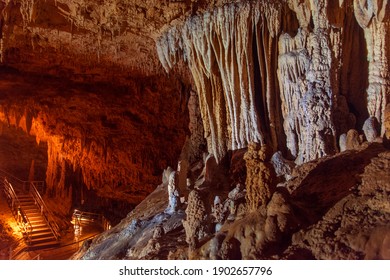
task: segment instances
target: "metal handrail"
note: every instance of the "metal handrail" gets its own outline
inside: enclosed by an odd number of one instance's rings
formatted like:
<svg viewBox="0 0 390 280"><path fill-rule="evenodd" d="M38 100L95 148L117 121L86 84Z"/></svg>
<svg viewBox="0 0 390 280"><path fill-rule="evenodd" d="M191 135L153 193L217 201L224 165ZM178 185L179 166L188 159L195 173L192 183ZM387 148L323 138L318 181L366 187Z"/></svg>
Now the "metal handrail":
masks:
<svg viewBox="0 0 390 280"><path fill-rule="evenodd" d="M28 217L24 213L22 209L21 208L21 204L18 198L12 185L7 179L8 178L4 178L3 183L4 188L4 192L7 198L7 200L11 209L11 211L15 218L19 227L26 236L28 244L29 243L30 243L33 228Z"/></svg>
<svg viewBox="0 0 390 280"><path fill-rule="evenodd" d="M80 226L83 222L88 223L97 223L101 225L103 229L103 230L107 230L111 228L111 225L109 221L101 214L90 212L83 211L79 210L74 210L72 217L72 220L74 224Z"/></svg>
<svg viewBox="0 0 390 280"><path fill-rule="evenodd" d="M36 204L39 208L42 216L43 216L50 228L53 234L57 240L60 238L60 229L53 217L53 215L48 208L45 203L35 186L33 182L30 182L30 193L32 196Z"/></svg>
<svg viewBox="0 0 390 280"><path fill-rule="evenodd" d="M5 178L7 178L8 181L13 184L13 188L19 191L27 192L29 189L29 187L30 183L34 183L38 190L42 192L44 189L44 181L26 181L22 180L7 172L1 169L0 170L0 177Z"/></svg>

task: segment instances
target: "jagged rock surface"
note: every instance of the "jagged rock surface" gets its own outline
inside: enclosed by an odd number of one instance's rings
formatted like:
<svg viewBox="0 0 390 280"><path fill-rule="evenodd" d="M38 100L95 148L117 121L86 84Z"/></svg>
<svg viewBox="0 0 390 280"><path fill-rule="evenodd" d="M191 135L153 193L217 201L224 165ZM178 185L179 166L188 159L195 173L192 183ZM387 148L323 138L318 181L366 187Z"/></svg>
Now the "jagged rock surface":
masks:
<svg viewBox="0 0 390 280"><path fill-rule="evenodd" d="M247 152L244 156L244 160L246 161L247 170L246 187L247 190L246 195L246 199L249 211L254 211L258 210L259 206L266 206L276 188L276 175L273 166L270 162L271 156L269 147L265 145L260 146L258 143L250 143Z"/></svg>
<svg viewBox="0 0 390 280"><path fill-rule="evenodd" d="M195 249L198 245L200 240L207 236L210 230L209 228L208 213L210 213L210 206L207 205L207 201L205 201L204 195L200 192L196 190L192 190L189 195L188 200L188 205L186 211L186 220L183 221L183 226L185 230L186 234L186 240L188 244L190 249Z"/></svg>

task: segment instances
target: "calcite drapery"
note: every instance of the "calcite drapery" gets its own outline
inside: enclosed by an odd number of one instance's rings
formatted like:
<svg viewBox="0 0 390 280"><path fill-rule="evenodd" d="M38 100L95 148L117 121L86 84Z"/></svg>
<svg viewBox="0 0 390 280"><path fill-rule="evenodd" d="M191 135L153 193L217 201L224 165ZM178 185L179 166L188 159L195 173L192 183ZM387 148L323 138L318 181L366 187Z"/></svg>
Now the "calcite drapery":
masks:
<svg viewBox="0 0 390 280"><path fill-rule="evenodd" d="M384 121L384 114L386 106L390 101L390 84L389 61L390 49L389 45L390 41L390 3L386 0L354 0L354 8L355 16L359 24L364 30L368 53L367 58L369 65L368 80L369 84L367 90L367 105L368 111L371 117L375 117L381 124L381 135L385 134Z"/></svg>
<svg viewBox="0 0 390 280"><path fill-rule="evenodd" d="M350 129L360 129L368 116L376 117L382 125L383 135L383 112L388 100L388 49L386 45L389 30L387 12L389 8L387 1L349 1L308 0L302 1L290 0L288 1L259 1L228 4L188 18L185 22L174 25L156 39L157 50L161 63L168 72L182 57L186 60L192 73L199 96L202 115L209 150L219 161L230 150L246 147L249 142L266 143L275 150L281 150L298 163L305 162L335 153L338 149L337 138ZM358 63L365 51L354 16L364 29L368 54L368 66L362 61ZM363 90L366 72L365 66L368 70L367 106Z"/></svg>
<svg viewBox="0 0 390 280"><path fill-rule="evenodd" d="M300 4L296 1L289 1L290 7L296 11L301 27L296 36L292 38L289 34L285 33L281 35L279 42L278 74L280 86L284 124L284 130L286 134L288 150L298 163L315 159L333 153L336 149L335 145L336 129L333 122L334 100L334 93L331 87L331 76L336 67L332 65L332 52L330 39L329 25L327 20L324 1L320 1L310 9L311 5L308 0ZM310 19L314 22L314 30L310 33L309 28Z"/></svg>
<svg viewBox="0 0 390 280"><path fill-rule="evenodd" d="M281 4L273 1L236 4L222 6L198 16L191 17L181 26L171 28L157 39L156 44L160 60L167 72L178 60L180 51L190 67L199 96L204 128L209 150L219 160L225 155L228 149L237 149L245 147L250 142L269 143L276 147L278 143L277 135L280 130L278 122L278 110L276 104L274 78L272 73L275 69L272 63L272 54L276 45L276 37L280 28ZM255 68L258 68L259 76L255 76ZM258 96L259 91L263 92ZM261 83L256 82L260 79Z"/></svg>

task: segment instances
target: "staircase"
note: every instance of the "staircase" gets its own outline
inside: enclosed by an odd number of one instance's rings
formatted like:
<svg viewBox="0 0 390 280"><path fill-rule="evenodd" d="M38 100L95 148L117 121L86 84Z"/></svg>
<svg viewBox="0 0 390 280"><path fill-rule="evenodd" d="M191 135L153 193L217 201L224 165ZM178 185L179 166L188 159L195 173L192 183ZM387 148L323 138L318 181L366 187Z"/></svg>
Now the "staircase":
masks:
<svg viewBox="0 0 390 280"><path fill-rule="evenodd" d="M33 250L47 248L57 246L59 243L56 238L47 222L43 216L40 209L36 204L34 199L32 195L28 194L22 194L18 196L19 200L21 209L24 214L28 219L30 223L31 227L31 232L29 236L28 244L30 249Z"/></svg>
<svg viewBox="0 0 390 280"><path fill-rule="evenodd" d="M59 245L60 231L57 224L54 221L53 216L47 207L38 190L43 186L43 182L37 181L22 181L0 169L0 185L3 189L12 212L22 232L28 246L28 250L35 250L53 247Z"/></svg>

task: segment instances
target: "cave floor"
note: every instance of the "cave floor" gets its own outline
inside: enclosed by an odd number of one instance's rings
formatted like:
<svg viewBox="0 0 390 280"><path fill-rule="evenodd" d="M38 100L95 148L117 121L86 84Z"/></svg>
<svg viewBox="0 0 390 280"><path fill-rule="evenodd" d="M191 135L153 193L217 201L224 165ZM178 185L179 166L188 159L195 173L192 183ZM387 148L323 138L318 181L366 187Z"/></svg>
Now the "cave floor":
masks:
<svg viewBox="0 0 390 280"><path fill-rule="evenodd" d="M93 225L88 225L83 227L80 233L76 238L74 230L70 230L66 235L62 237L59 247L41 250L37 250L29 253L33 253L36 259L39 254L39 259L44 260L67 260L82 246L84 241L89 239L93 237L102 232L101 228L97 226Z"/></svg>
<svg viewBox="0 0 390 280"><path fill-rule="evenodd" d="M22 249L27 247L22 240L22 235L18 228L17 224L8 206L4 196L0 193L0 221L7 230L1 233L0 255L0 259L5 260L9 258L9 250L11 245L14 249L14 251L22 250L22 252L15 257L15 259L22 260L30 260L34 259L47 260L65 260L70 258L82 245L84 241L89 239L102 232L101 226L91 225L87 225L83 226L77 237L72 227L62 237L59 247L57 247L46 249L30 251L23 251Z"/></svg>

